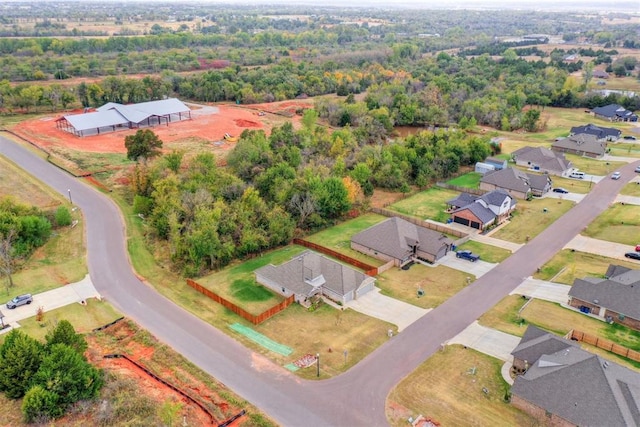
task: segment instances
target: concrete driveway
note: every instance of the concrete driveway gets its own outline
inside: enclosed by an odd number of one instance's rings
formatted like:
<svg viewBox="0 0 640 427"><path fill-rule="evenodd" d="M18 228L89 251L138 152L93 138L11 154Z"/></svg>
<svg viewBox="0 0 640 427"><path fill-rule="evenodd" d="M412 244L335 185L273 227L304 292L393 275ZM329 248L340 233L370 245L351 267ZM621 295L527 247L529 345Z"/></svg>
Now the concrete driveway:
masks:
<svg viewBox="0 0 640 427"><path fill-rule="evenodd" d="M457 258L455 252L450 251L436 263L458 270L472 274L477 278L481 277L495 267L497 264L487 262L480 260L473 262L463 259Z"/></svg>
<svg viewBox="0 0 640 427"><path fill-rule="evenodd" d="M572 201L578 203L583 200L586 194L574 193L558 193L550 191L540 198L551 198L556 199L567 200Z"/></svg>
<svg viewBox="0 0 640 427"><path fill-rule="evenodd" d="M84 279L78 282L62 286L52 290L33 295L33 303L29 305L25 305L12 309L8 309L4 303L0 309L4 315L4 321L5 325L9 324L13 327L19 327L19 321L36 315L38 308L41 307L47 312L73 303L80 303L89 298L101 298L92 283L90 276L88 274ZM2 333L8 332L10 328L2 330Z"/></svg>
<svg viewBox="0 0 640 427"><path fill-rule="evenodd" d="M532 298L544 300L561 304L567 304L568 300L568 293L571 287L572 286L527 277L517 288L510 292L510 295L516 294L520 295L524 295Z"/></svg>
<svg viewBox="0 0 640 427"><path fill-rule="evenodd" d="M399 332L417 320L430 311L430 309L424 309L380 294L380 288L375 288L373 290L360 297L356 300L351 301L346 304L346 307L375 318L397 325Z"/></svg>
<svg viewBox="0 0 640 427"><path fill-rule="evenodd" d="M447 344L460 344L496 358L506 362L512 359L511 353L518 344L522 338L479 325L478 321L475 321L457 335L448 341Z"/></svg>
<svg viewBox="0 0 640 427"><path fill-rule="evenodd" d="M592 238L581 235L576 235L572 240L565 245L564 249L573 249L582 252L595 254L622 260L633 261L624 257L625 252L633 252L636 247L628 245L606 241ZM640 245L640 237L638 242Z"/></svg>

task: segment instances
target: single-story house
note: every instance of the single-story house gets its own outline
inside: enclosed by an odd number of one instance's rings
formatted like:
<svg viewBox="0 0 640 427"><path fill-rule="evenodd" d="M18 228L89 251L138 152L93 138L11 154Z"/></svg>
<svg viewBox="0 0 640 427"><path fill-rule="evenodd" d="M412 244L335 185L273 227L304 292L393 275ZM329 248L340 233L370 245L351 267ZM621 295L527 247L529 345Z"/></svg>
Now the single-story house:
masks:
<svg viewBox="0 0 640 427"><path fill-rule="evenodd" d="M609 78L609 74L606 71L598 69L594 69L592 73L592 76L595 78L604 79L608 79Z"/></svg>
<svg viewBox="0 0 640 427"><path fill-rule="evenodd" d="M590 277L575 280L569 292L569 305L583 312L598 316L603 319L612 322L620 323L636 330L640 330L640 270L634 270L622 266L610 265L607 271L605 279Z"/></svg>
<svg viewBox="0 0 640 427"><path fill-rule="evenodd" d="M293 294L297 302L306 305L310 298L316 295L322 295L334 301L344 304L365 294L374 288L375 279L357 270L315 252L311 251L306 251L278 266L270 264L258 269L254 272L257 282L279 294L288 297Z"/></svg>
<svg viewBox="0 0 640 427"><path fill-rule="evenodd" d="M417 258L430 262L434 262L446 255L451 248L453 241L441 233L412 223L396 216L372 226L351 237L351 248L355 250L381 260L388 261L394 261L394 265L401 266Z"/></svg>
<svg viewBox="0 0 640 427"><path fill-rule="evenodd" d="M481 190L490 191L498 189L503 189L510 195L515 198L526 199L532 195L537 196L541 196L550 191L552 184L551 178L547 175L541 175L526 173L514 168L505 168L507 169L493 171L487 173L481 178L479 187Z"/></svg>
<svg viewBox="0 0 640 427"><path fill-rule="evenodd" d="M609 104L609 105L592 109L593 116L603 119L611 121L629 121L634 122L638 121L638 116L632 112L617 104Z"/></svg>
<svg viewBox="0 0 640 427"><path fill-rule="evenodd" d="M621 136L622 132L618 129L613 128L601 127L591 124L586 124L588 125L573 127L571 128L570 135L574 135L585 134L594 135L600 141L615 141Z"/></svg>
<svg viewBox="0 0 640 427"><path fill-rule="evenodd" d="M556 152L544 147L534 147L526 146L517 150L512 153L512 157L516 165L526 167L544 173L560 176L566 176L573 168L572 163L565 158L564 154L560 152Z"/></svg>
<svg viewBox="0 0 640 427"><path fill-rule="evenodd" d="M448 208L451 213L451 220L456 223L482 230L484 230L492 225L497 225L503 222L507 219L516 207L516 201L506 191L499 189L487 193L481 196L476 196L466 193L461 193L458 197L447 202Z"/></svg>
<svg viewBox="0 0 640 427"><path fill-rule="evenodd" d="M560 138L553 142L551 148L553 151L565 153L569 153L588 157L599 158L605 155L606 149L606 143L598 140L596 136L587 134L577 134L564 138Z"/></svg>
<svg viewBox="0 0 640 427"><path fill-rule="evenodd" d="M180 121L186 119L191 119L191 111L189 107L176 98L126 105L110 102L96 109L96 111L79 114L66 115L56 120L56 127L65 131L72 133L77 136L86 136L122 130L156 126L162 124L168 124L173 121Z"/></svg>
<svg viewBox="0 0 640 427"><path fill-rule="evenodd" d="M535 417L543 425L566 427L571 426L605 426L609 427L636 426L640 425L640 373L636 372L581 349L579 346L540 330L528 331L534 327L530 326L513 353L515 360L526 354L527 359L525 374L517 376L511 389L511 404Z"/></svg>

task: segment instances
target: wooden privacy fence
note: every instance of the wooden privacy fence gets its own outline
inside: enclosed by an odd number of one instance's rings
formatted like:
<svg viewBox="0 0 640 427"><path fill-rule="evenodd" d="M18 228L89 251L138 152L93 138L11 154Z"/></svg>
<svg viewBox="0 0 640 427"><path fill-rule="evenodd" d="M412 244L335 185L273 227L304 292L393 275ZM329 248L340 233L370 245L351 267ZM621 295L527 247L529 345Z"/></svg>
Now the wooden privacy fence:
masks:
<svg viewBox="0 0 640 427"><path fill-rule="evenodd" d="M447 226L443 224L439 224L410 216L404 215L400 213L383 208L371 207L369 211L388 217L398 217L410 223L442 233L455 236L460 238L468 236L468 234L456 229Z"/></svg>
<svg viewBox="0 0 640 427"><path fill-rule="evenodd" d="M293 303L296 298L293 294L278 304L268 309L259 315L255 315L249 312L220 296L196 282L190 279L187 279L187 284L197 291L225 307L255 325L259 324L283 310Z"/></svg>
<svg viewBox="0 0 640 427"><path fill-rule="evenodd" d="M605 350L629 359L640 363L640 352L636 351L615 343L609 340L603 339L593 335L579 331L571 330L567 335L567 337L573 340L583 342L587 344L592 345Z"/></svg>
<svg viewBox="0 0 640 427"><path fill-rule="evenodd" d="M323 246L301 239L295 238L292 243L303 246L325 254L340 260L348 264L352 265L365 271L365 274L369 276L374 277L378 275L378 268L365 263L356 259L343 254Z"/></svg>
<svg viewBox="0 0 640 427"><path fill-rule="evenodd" d="M469 194L478 195L476 196L481 196L487 192L483 190L465 187L458 186L450 184L443 182L439 182L435 185L442 188L449 189L460 192L465 192Z"/></svg>

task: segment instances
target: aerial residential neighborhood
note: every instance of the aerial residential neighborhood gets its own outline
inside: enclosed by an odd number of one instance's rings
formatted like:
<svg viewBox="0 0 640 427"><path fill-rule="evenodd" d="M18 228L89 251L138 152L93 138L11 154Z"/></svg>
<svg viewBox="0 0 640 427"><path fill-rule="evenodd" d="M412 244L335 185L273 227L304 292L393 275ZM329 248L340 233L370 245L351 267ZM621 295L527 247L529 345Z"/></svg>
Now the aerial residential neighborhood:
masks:
<svg viewBox="0 0 640 427"><path fill-rule="evenodd" d="M583 4L456 5L305 5L110 3L53 2L0 5L0 271L4 291L0 319L0 425L371 426L627 426L640 425L640 135L640 43L638 10L625 4L591 6Z"/></svg>

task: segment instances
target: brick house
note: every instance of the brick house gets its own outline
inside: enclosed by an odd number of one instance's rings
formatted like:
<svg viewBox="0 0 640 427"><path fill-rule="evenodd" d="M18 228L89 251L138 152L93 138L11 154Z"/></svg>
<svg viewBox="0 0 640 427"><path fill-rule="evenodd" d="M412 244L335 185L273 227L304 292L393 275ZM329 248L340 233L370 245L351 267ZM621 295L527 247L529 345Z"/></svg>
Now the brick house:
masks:
<svg viewBox="0 0 640 427"><path fill-rule="evenodd" d="M505 190L511 196L515 198L527 199L532 195L537 196L541 196L550 191L552 184L551 178L547 175L540 175L527 173L515 168L505 168L507 169L492 171L488 172L481 178L479 188L485 191L491 191L499 189Z"/></svg>
<svg viewBox="0 0 640 427"><path fill-rule="evenodd" d="M596 117L606 120L613 121L635 122L638 121L638 116L632 112L617 104L609 104L609 105L592 109L592 114Z"/></svg>
<svg viewBox="0 0 640 427"><path fill-rule="evenodd" d="M610 265L606 273L606 279L595 278L575 279L569 293L569 305L583 312L598 316L607 321L622 324L636 330L640 330L640 270L634 270L622 266Z"/></svg>
<svg viewBox="0 0 640 427"><path fill-rule="evenodd" d="M493 225L497 225L508 219L516 206L516 200L505 191L500 189L491 191L481 196L475 196L468 193L461 193L458 197L447 202L447 208L451 214L451 220L456 223L471 227L476 229L483 230Z"/></svg>
<svg viewBox="0 0 640 427"><path fill-rule="evenodd" d="M563 153L553 151L544 147L534 147L526 146L517 150L512 153L512 158L517 165L531 169L540 172L560 176L565 176L569 174L573 167L571 162L566 159Z"/></svg>
<svg viewBox="0 0 640 427"><path fill-rule="evenodd" d="M530 326L513 353L514 359L525 354L529 357L524 374L517 376L511 389L511 404L535 417L542 425L561 426L604 426L611 427L640 425L640 374L636 372L583 350L576 344Z"/></svg>
<svg viewBox="0 0 640 427"><path fill-rule="evenodd" d="M594 158L599 158L605 155L606 147L606 142L600 141L598 139L595 135L586 134L582 133L563 138L558 139L552 143L551 149L556 152L569 153Z"/></svg>
<svg viewBox="0 0 640 427"><path fill-rule="evenodd" d="M430 262L434 262L446 255L451 248L453 241L441 233L412 223L397 217L393 217L370 227L353 236L351 240L351 248L357 251L384 261L394 261L395 266L401 266L417 258Z"/></svg>
<svg viewBox="0 0 640 427"><path fill-rule="evenodd" d="M619 129L603 127L598 126L591 124L587 124L587 125L572 127L570 131L570 135L576 135L583 134L594 135L598 141L602 142L607 141L615 141L620 138L622 133Z"/></svg>
<svg viewBox="0 0 640 427"><path fill-rule="evenodd" d="M322 295L334 301L344 304L372 290L376 279L345 265L312 251L306 251L296 256L289 261L277 266L270 264L258 269L254 272L257 282L279 294L288 297L293 294L296 301L304 306L311 297L318 295Z"/></svg>

